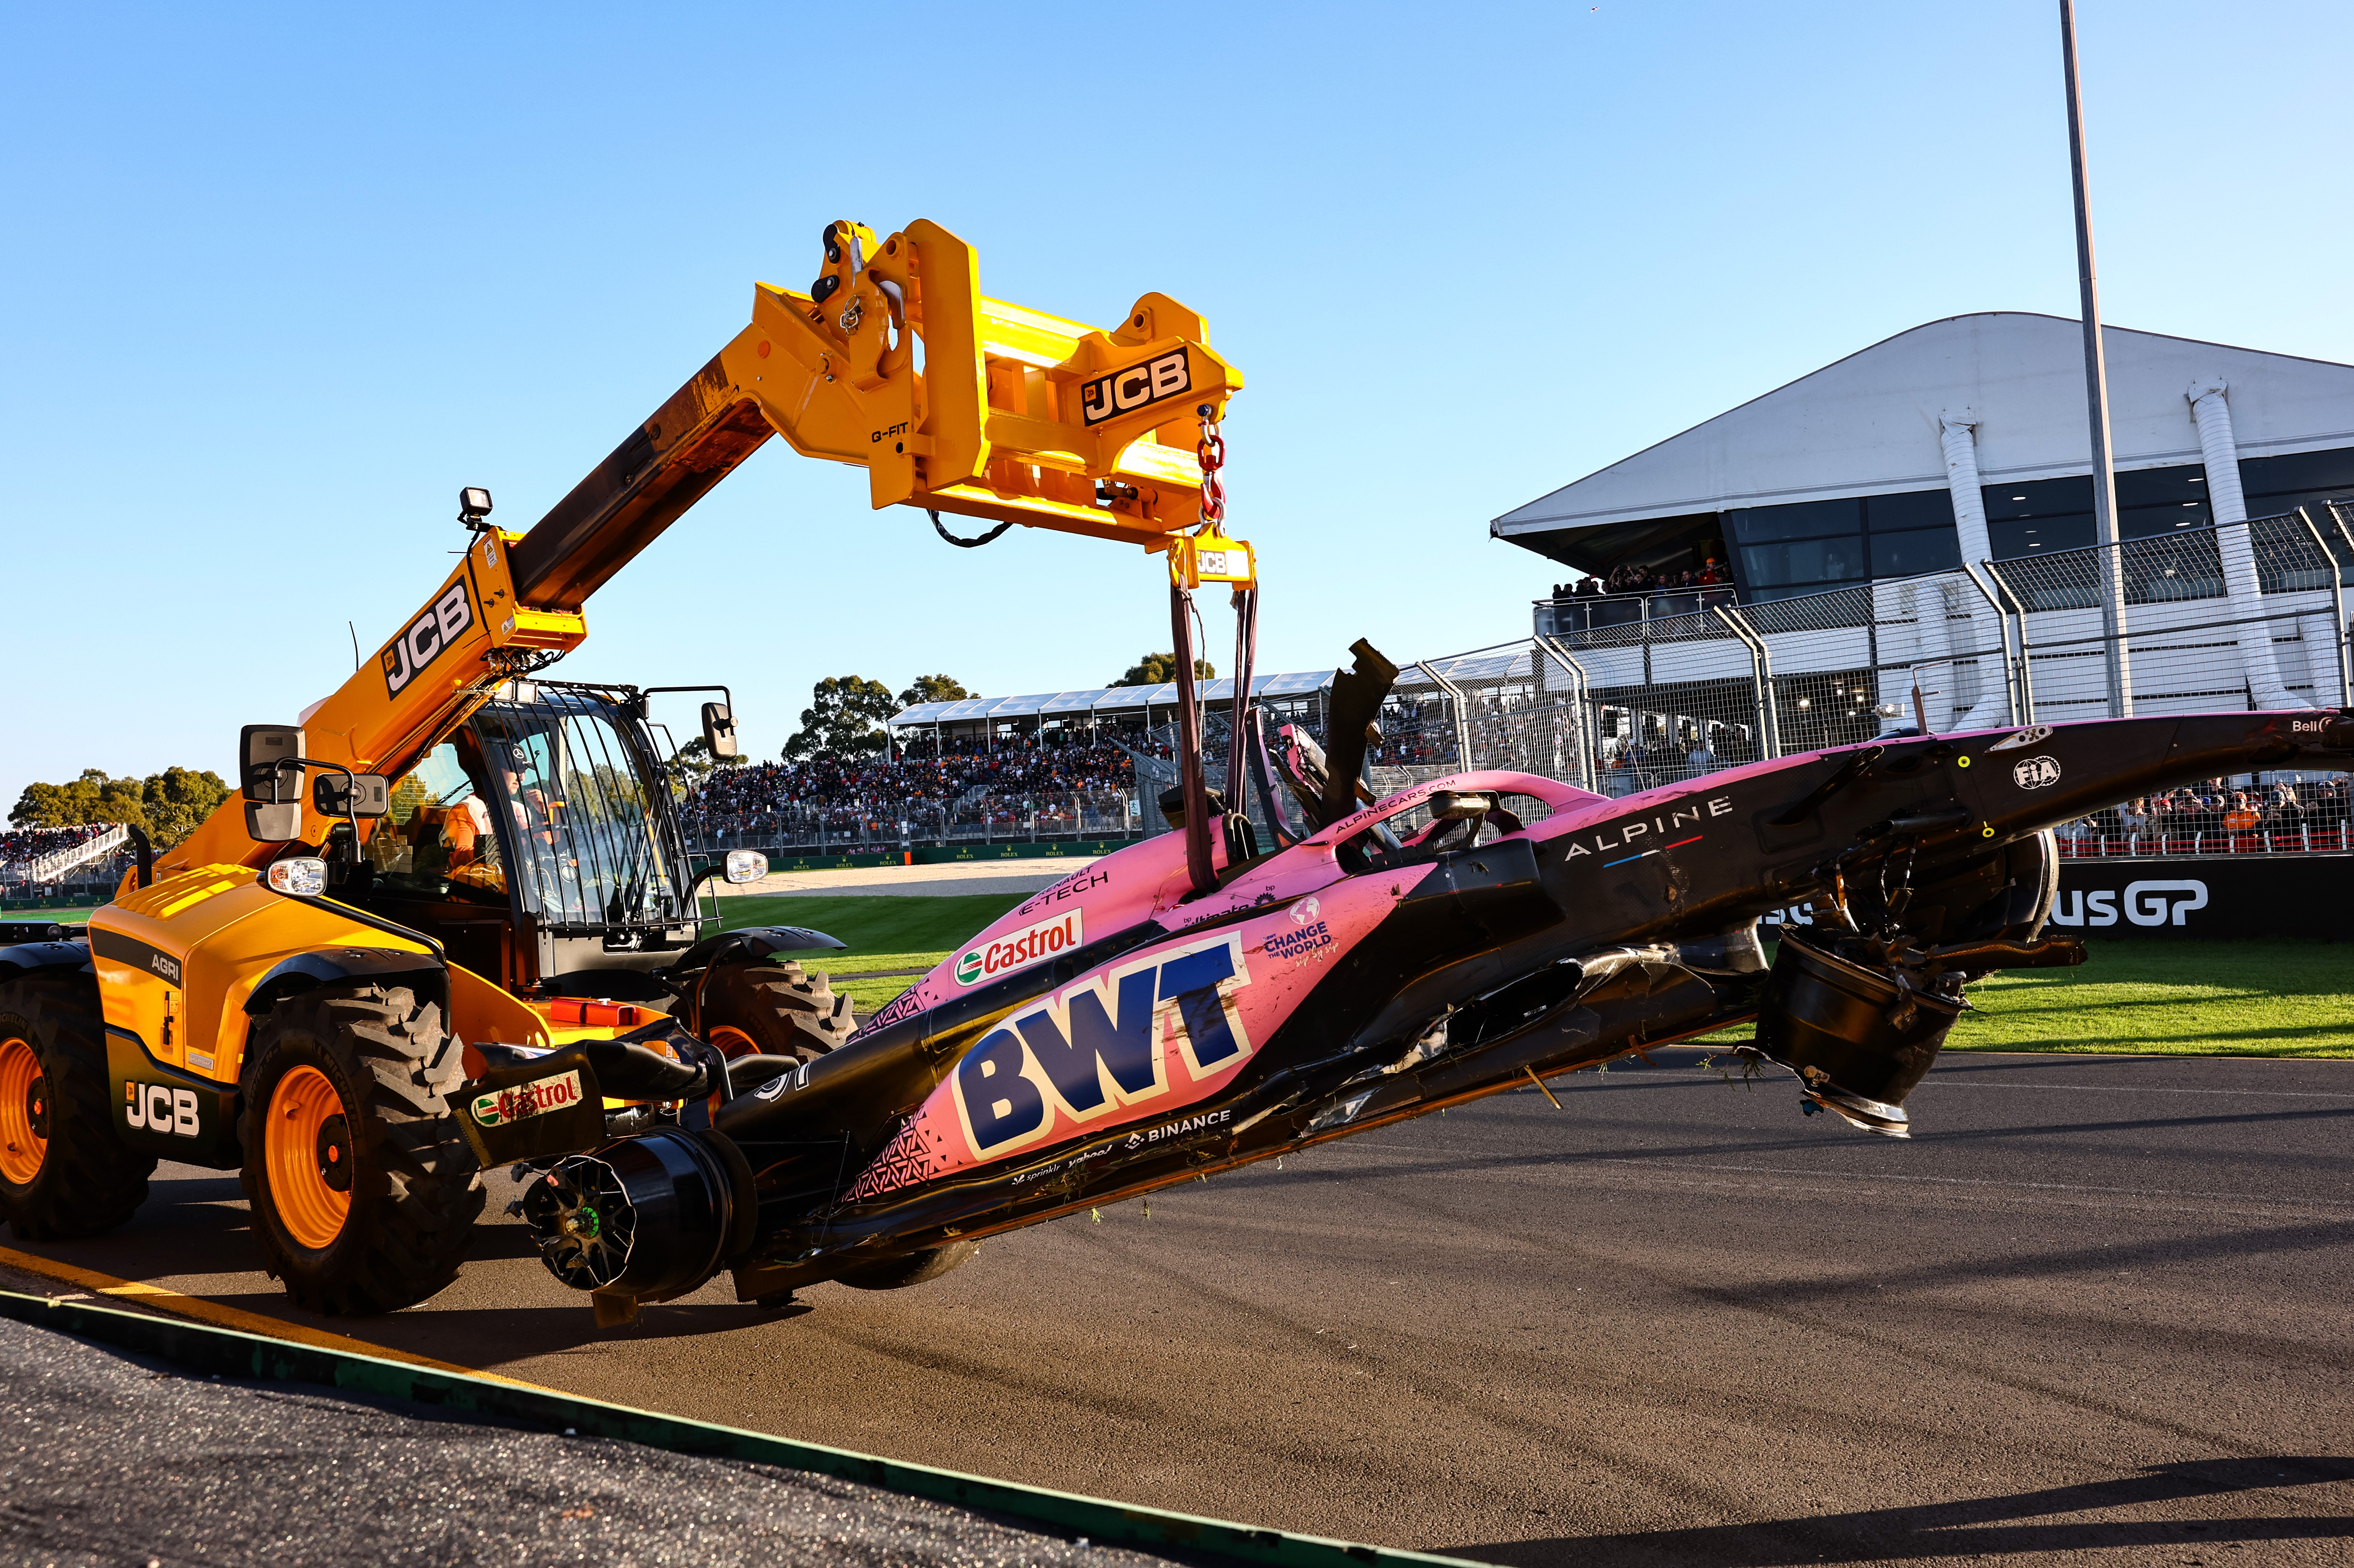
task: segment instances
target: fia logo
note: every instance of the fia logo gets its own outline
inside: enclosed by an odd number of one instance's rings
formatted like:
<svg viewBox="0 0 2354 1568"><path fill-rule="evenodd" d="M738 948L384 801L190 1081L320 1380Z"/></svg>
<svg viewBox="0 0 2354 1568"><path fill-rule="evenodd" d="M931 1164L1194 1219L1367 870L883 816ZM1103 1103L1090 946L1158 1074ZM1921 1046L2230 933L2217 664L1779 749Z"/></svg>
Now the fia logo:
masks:
<svg viewBox="0 0 2354 1568"><path fill-rule="evenodd" d="M2055 758L2048 755L2039 755L2020 760L2014 766L2012 771L2015 783L2023 789L2036 789L2056 783L2062 776L2062 768Z"/></svg>
<svg viewBox="0 0 2354 1568"><path fill-rule="evenodd" d="M991 1159L1045 1139L1059 1116L1083 1125L1171 1093L1170 1044L1194 1082L1236 1067L1253 1050L1234 1000L1234 991L1251 982L1238 933L1231 932L1152 956L1077 982L985 1035L954 1069L952 1097L969 1145L977 1159Z"/></svg>
<svg viewBox="0 0 2354 1568"><path fill-rule="evenodd" d="M1112 373L1082 385L1081 395L1084 425L1090 427L1120 414L1129 413L1160 400L1180 396L1190 390L1190 371L1184 349L1181 347L1147 363Z"/></svg>
<svg viewBox="0 0 2354 1568"><path fill-rule="evenodd" d="M397 696L414 678L474 621L464 583L454 583L435 604L421 614L382 652L381 660L388 696Z"/></svg>

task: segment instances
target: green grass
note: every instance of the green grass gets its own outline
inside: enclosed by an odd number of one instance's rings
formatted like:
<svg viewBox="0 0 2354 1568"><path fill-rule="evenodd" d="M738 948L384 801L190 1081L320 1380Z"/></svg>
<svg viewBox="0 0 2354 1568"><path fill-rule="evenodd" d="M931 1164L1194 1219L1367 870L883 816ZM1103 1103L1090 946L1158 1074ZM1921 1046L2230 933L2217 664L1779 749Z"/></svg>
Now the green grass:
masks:
<svg viewBox="0 0 2354 1568"><path fill-rule="evenodd" d="M2230 942L2093 941L2088 962L2078 969L2006 971L1970 987L1968 995L1976 1010L1960 1018L1946 1042L1946 1050L2298 1057L2354 1057L2354 945L2307 940L2269 939ZM1706 1037L1710 1043L1745 1041L1753 1032L1746 1026Z"/></svg>
<svg viewBox="0 0 2354 1568"><path fill-rule="evenodd" d="M871 971L930 968L955 952L962 943L1019 903L1027 894L994 894L946 896L827 896L792 895L725 899L723 916L726 929L756 925L792 925L821 930L847 943L847 950L812 955L809 962L831 975L837 993L848 994L860 1013L875 1012L895 998L917 977L902 976L863 980L855 977Z"/></svg>

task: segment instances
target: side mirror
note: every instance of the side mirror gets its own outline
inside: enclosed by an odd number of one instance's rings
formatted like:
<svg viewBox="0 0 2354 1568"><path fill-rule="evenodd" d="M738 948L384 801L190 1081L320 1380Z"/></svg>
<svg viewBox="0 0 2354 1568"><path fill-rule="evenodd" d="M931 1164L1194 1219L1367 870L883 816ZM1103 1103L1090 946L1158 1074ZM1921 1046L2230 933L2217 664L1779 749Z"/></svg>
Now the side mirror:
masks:
<svg viewBox="0 0 2354 1568"><path fill-rule="evenodd" d="M759 881L769 874L769 863L765 854L758 852L735 850L726 853L724 877L728 884L740 885Z"/></svg>
<svg viewBox="0 0 2354 1568"><path fill-rule="evenodd" d="M387 779L379 775L356 775L348 784L342 774L321 772L312 780L313 810L323 817L340 818L349 815L363 818L378 818L389 813Z"/></svg>
<svg viewBox="0 0 2354 1568"><path fill-rule="evenodd" d="M700 709L703 734L709 754L715 759L737 758L740 754L735 722L728 705L722 703L705 702Z"/></svg>
<svg viewBox="0 0 2354 1568"><path fill-rule="evenodd" d="M301 801L302 770L292 760L304 755L305 736L302 727L284 726L244 726L239 732L239 775L242 796L246 800L274 804Z"/></svg>
<svg viewBox="0 0 2354 1568"><path fill-rule="evenodd" d="M302 837L301 809L299 802L278 803L247 800L244 804L249 837L258 842L288 842Z"/></svg>

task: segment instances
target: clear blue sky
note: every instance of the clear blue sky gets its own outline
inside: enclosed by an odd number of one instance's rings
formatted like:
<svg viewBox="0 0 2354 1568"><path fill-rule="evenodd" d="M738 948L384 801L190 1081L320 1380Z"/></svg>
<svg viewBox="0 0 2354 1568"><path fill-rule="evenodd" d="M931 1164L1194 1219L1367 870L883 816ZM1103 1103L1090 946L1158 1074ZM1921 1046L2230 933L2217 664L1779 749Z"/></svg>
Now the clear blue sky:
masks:
<svg viewBox="0 0 2354 1568"><path fill-rule="evenodd" d="M10 87L0 104L13 221L0 260L6 604L0 616L0 807L28 780L185 765L228 770L238 724L288 719L350 672L349 619L373 651L448 569L458 486L491 486L503 524L528 525L744 323L755 278L806 287L826 220L941 221L977 245L988 292L1098 323L1155 289L1194 305L1250 384L1229 418L1235 525L1266 554L1266 669L1329 667L1358 634L1405 657L1511 639L1556 569L1485 535L1490 516L1870 343L1932 318L1991 308L2075 313L2054 5L1772 4L1554 5L680 7L13 7ZM860 471L802 461L773 442L590 604L591 640L560 673L649 683L731 681L752 748L773 756L821 675L949 673L990 694L1099 684L1167 635L1159 569L1121 547L1019 530L983 552L950 551L914 510L870 513ZM2354 6L2084 0L2081 14L2105 311L2118 324L2354 361L2344 85Z"/></svg>

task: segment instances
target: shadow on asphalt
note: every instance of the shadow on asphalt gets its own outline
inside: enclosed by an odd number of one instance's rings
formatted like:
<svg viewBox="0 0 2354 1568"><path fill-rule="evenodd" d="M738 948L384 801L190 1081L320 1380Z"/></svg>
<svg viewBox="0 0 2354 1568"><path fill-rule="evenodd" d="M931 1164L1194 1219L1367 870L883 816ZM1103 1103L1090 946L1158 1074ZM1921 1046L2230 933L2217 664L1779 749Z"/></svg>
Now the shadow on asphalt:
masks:
<svg viewBox="0 0 2354 1568"><path fill-rule="evenodd" d="M1568 1563L1607 1568L1673 1563L1679 1568L1778 1568L1785 1564L1914 1560L2128 1548L2226 1546L2245 1542L2354 1540L2354 1518L2257 1514L2235 1518L2044 1521L2049 1517L2354 1480L2354 1458L2306 1457L2261 1457L2174 1463L2107 1481L1952 1502L1650 1532L1532 1540L1449 1549L1450 1553L1517 1568L1546 1568Z"/></svg>

